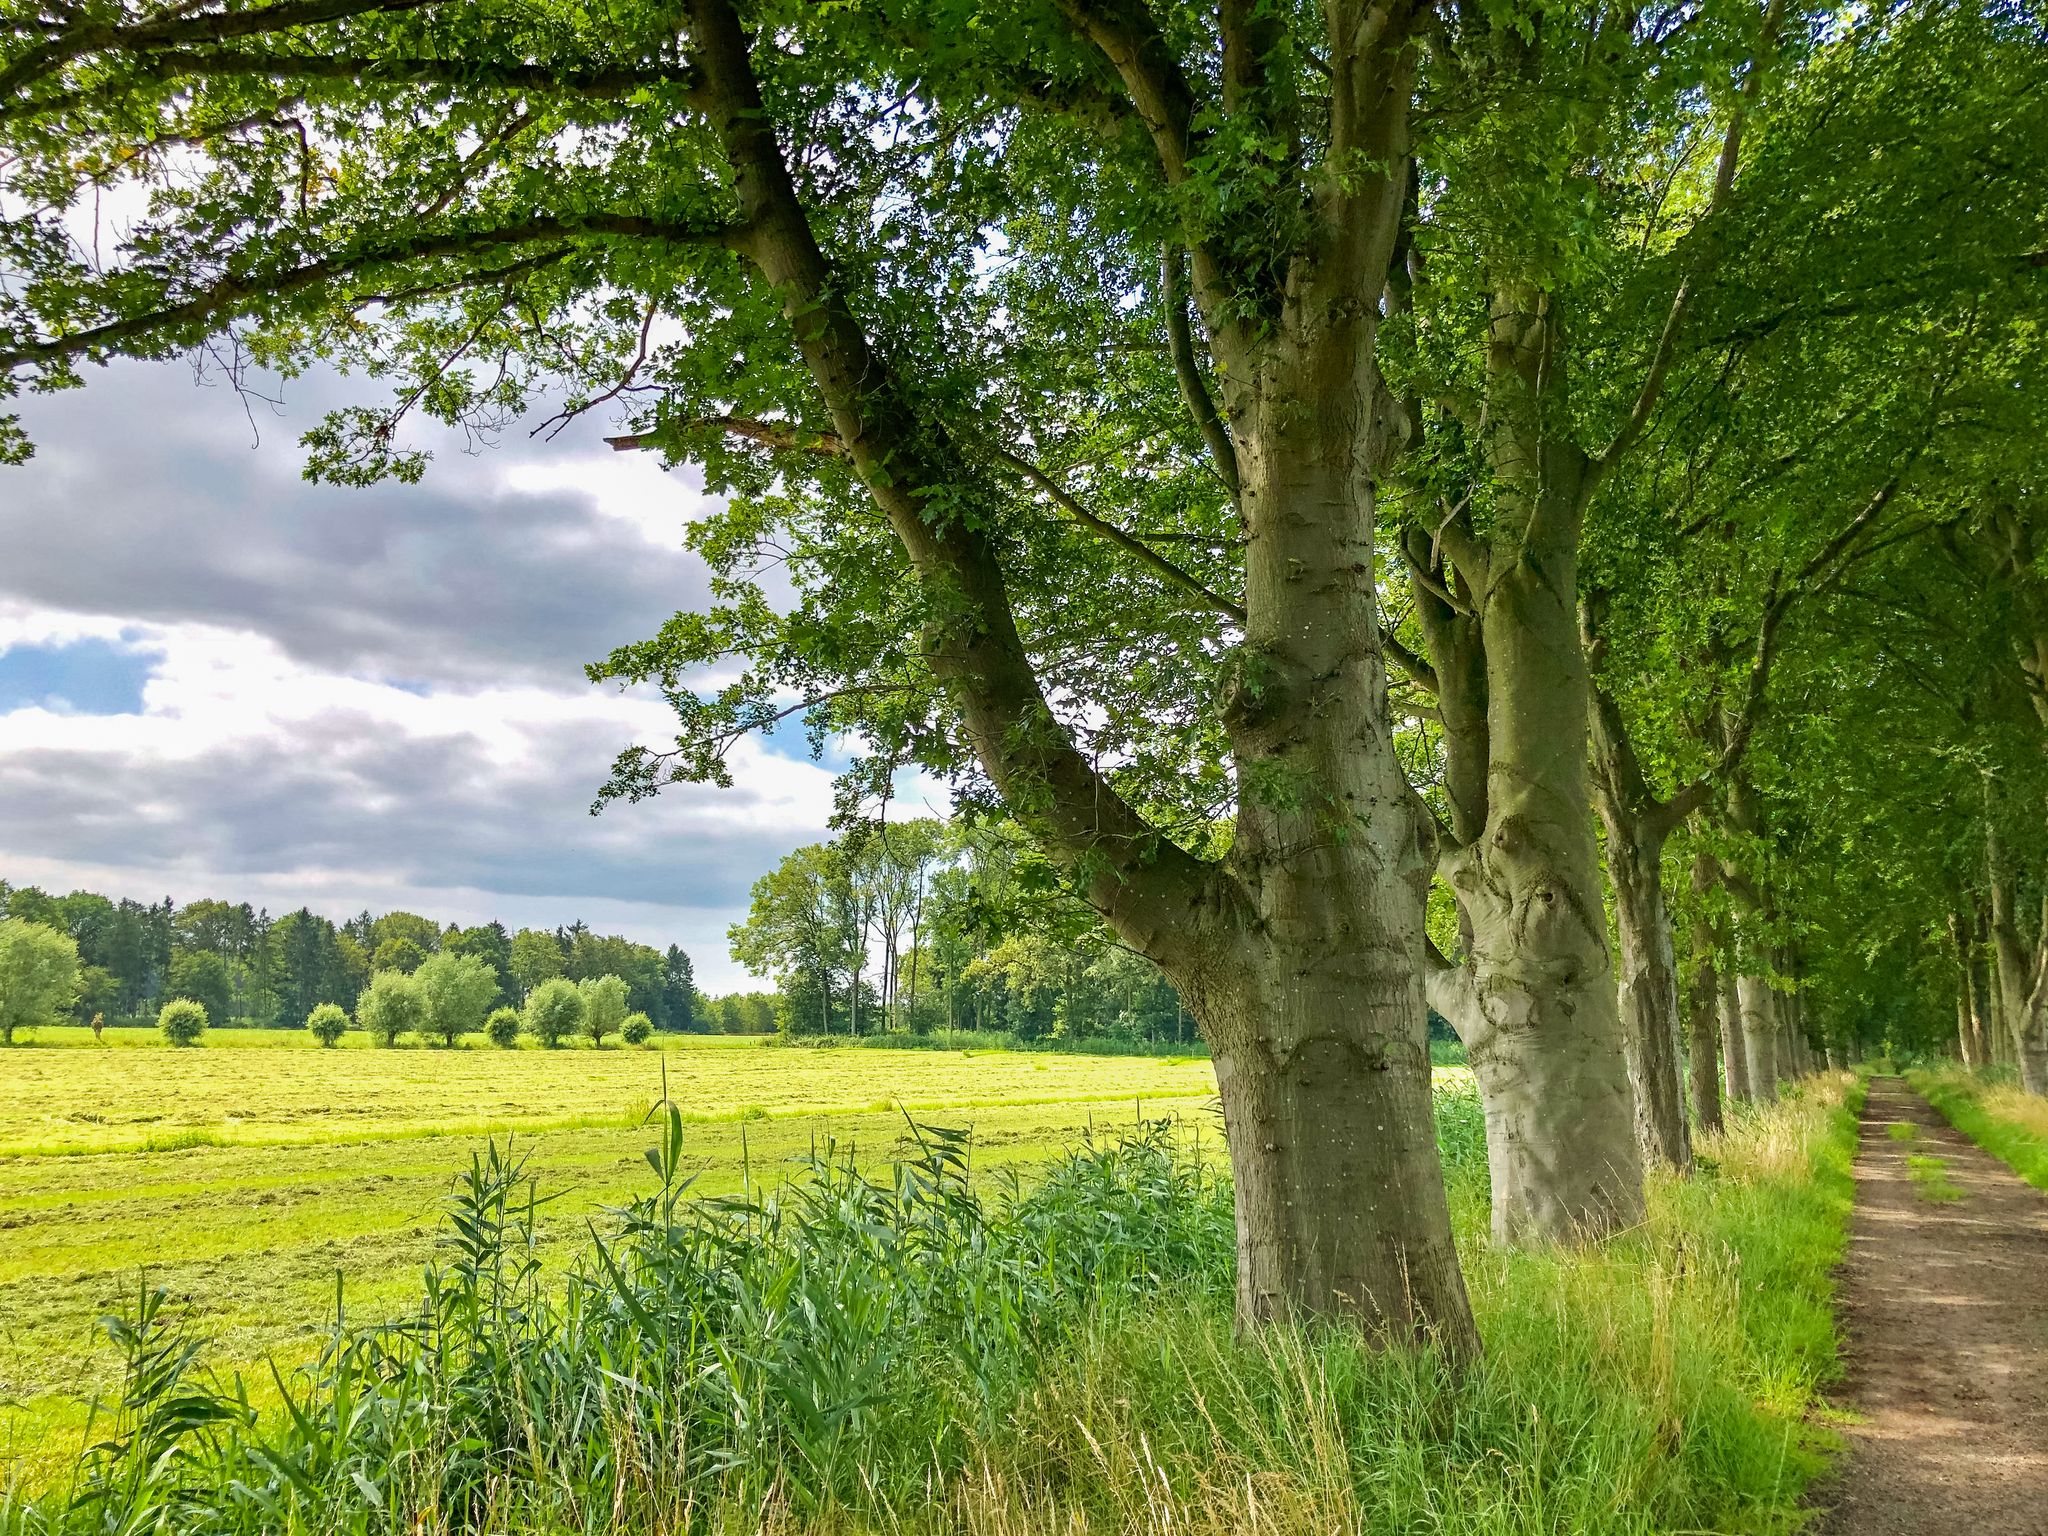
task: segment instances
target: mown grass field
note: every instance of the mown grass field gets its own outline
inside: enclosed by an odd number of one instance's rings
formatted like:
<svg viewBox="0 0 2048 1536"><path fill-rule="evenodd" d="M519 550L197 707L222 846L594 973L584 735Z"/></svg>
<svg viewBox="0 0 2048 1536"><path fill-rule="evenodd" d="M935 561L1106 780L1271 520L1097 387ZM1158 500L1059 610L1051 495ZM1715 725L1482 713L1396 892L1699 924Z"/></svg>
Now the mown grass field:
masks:
<svg viewBox="0 0 2048 1536"><path fill-rule="evenodd" d="M0 1052L0 1456L24 1477L76 1449L85 1396L109 1386L113 1362L94 1325L147 1280L170 1290L221 1367L251 1369L267 1355L298 1359L316 1350L337 1291L352 1318L381 1318L415 1299L453 1177L487 1136L513 1136L551 1202L543 1232L564 1256L585 1239L591 1218L649 1184L647 1114L665 1091L689 1119L687 1162L700 1194L780 1182L827 1137L879 1160L896 1149L909 1116L972 1128L977 1167L1027 1166L1070 1146L1090 1128L1168 1113L1200 1119L1214 1096L1206 1059L1069 1056L1043 1053L785 1049L745 1040L687 1038L660 1050L311 1049L302 1034L216 1031L200 1051L159 1048L145 1031L112 1032L101 1046L84 1030L43 1030L35 1043Z"/></svg>

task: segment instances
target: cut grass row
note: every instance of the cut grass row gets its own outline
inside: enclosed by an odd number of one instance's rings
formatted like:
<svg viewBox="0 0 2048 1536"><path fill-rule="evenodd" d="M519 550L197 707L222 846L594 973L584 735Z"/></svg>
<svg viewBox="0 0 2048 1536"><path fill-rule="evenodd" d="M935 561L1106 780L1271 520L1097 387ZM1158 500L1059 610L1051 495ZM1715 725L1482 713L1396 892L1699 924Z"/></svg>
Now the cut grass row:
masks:
<svg viewBox="0 0 2048 1536"><path fill-rule="evenodd" d="M252 1073L252 1051L20 1048L0 1053L0 1158L233 1146L256 1147L551 1129L603 1129L635 1123L665 1095L702 1123L895 1109L942 1116L1006 1105L1187 1097L1213 1093L1213 1072L1206 1058L1084 1056L1012 1051L808 1050L691 1036L663 1051L322 1050L293 1048L286 1033Z"/></svg>

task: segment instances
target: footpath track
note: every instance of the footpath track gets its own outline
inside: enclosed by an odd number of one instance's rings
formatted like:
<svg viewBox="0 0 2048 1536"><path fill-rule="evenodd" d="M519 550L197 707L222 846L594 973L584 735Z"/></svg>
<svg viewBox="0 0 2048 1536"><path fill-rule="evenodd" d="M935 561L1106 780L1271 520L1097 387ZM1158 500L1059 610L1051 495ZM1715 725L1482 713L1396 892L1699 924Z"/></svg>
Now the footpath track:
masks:
<svg viewBox="0 0 2048 1536"><path fill-rule="evenodd" d="M1848 1452L1818 1501L1829 1507L1817 1528L1828 1536L2048 1536L2048 1199L1955 1130L1897 1077L1873 1079L1863 1113L1855 1168L1856 1206L1840 1290L1846 1336L1846 1377L1836 1401L1857 1417L1847 1430Z"/></svg>

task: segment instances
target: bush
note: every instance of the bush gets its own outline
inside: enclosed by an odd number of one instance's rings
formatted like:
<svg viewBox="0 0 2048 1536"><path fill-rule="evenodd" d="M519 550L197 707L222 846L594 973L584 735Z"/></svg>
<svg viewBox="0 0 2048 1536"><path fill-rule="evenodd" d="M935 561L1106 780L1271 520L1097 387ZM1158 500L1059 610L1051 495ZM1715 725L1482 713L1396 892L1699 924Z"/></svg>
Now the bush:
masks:
<svg viewBox="0 0 2048 1536"><path fill-rule="evenodd" d="M423 1029L429 1020L426 995L415 977L395 970L376 971L357 1003L356 1020L379 1045L392 1046L402 1035Z"/></svg>
<svg viewBox="0 0 2048 1536"><path fill-rule="evenodd" d="M351 1023L348 1013L335 1003L321 1003L308 1015L306 1026L321 1046L330 1048L336 1045Z"/></svg>
<svg viewBox="0 0 2048 1536"><path fill-rule="evenodd" d="M584 994L575 983L562 978L553 978L537 986L528 998L525 1011L525 1023L529 1032L545 1046L556 1047L565 1038L583 1028L586 1005Z"/></svg>
<svg viewBox="0 0 2048 1536"><path fill-rule="evenodd" d="M179 998L165 1003L158 1016L158 1029L163 1039L171 1046L190 1047L198 1045L208 1025L207 1011L202 1004L192 1000Z"/></svg>
<svg viewBox="0 0 2048 1536"><path fill-rule="evenodd" d="M643 1012L636 1012L627 1016L622 1025L622 1036L626 1044L633 1046L644 1045L650 1038L653 1031L651 1019Z"/></svg>
<svg viewBox="0 0 2048 1536"><path fill-rule="evenodd" d="M509 1049L516 1047L524 1027L522 1016L518 1010L510 1007L500 1007L490 1014L485 1025L485 1033L494 1046Z"/></svg>
<svg viewBox="0 0 2048 1536"><path fill-rule="evenodd" d="M583 1030L595 1046L601 1047L605 1038L620 1029L629 1007L627 982L614 975L606 975L584 980L578 985L585 1002Z"/></svg>

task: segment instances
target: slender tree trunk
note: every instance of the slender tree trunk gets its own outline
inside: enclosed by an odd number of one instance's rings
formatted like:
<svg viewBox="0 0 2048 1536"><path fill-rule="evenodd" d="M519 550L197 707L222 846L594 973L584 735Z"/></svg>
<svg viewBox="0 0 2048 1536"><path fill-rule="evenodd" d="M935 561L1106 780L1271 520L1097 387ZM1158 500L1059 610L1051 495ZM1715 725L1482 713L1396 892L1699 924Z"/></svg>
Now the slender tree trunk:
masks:
<svg viewBox="0 0 2048 1536"><path fill-rule="evenodd" d="M1719 988L1718 971L1711 939L1701 924L1694 934L1700 957L1688 997L1688 1029L1690 1056L1688 1080L1693 1118L1701 1134L1717 1134L1723 1129L1718 1014Z"/></svg>
<svg viewBox="0 0 2048 1536"><path fill-rule="evenodd" d="M1598 798L1607 828L1607 862L1614 893L1620 956L1619 1008L1629 1080L1633 1094L1636 1138L1646 1160L1685 1171L1691 1167L1690 1139L1684 1101L1680 1049L1680 1024L1673 936L1662 884L1662 840L1627 812L1612 792L1603 789Z"/></svg>
<svg viewBox="0 0 2048 1536"><path fill-rule="evenodd" d="M1716 979L1717 986L1716 1011L1726 1075L1725 1084L1730 1101L1749 1102L1754 1097L1747 1057L1746 1040L1742 1027L1737 978L1733 970L1717 964Z"/></svg>

